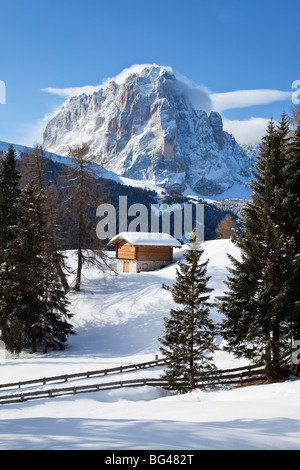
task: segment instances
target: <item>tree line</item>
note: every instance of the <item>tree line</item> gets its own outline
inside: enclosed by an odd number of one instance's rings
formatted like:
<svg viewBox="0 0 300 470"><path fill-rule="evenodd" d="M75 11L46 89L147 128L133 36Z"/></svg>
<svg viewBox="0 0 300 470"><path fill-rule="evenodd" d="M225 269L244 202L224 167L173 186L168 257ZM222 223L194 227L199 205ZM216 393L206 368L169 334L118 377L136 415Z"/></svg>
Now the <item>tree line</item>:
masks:
<svg viewBox="0 0 300 470"><path fill-rule="evenodd" d="M243 218L238 227L230 227L232 241L240 249L241 259L236 259L228 254L231 264L226 282L227 290L224 297L215 303L224 320L217 325L213 324L209 317L209 301L211 289L208 288L209 277L205 274L208 261L202 262L203 248L199 245L191 244L184 254L184 262L178 264L176 281L174 285L173 298L176 305L165 320L165 326L161 339L161 350L170 362L165 373L170 385L176 388L176 378L185 378L190 388L195 388L197 374L209 372L214 366L212 353L216 349L215 340L217 333L223 337L226 345L224 349L238 357L243 357L253 362L264 363L267 375L270 380L279 380L291 372L285 365L285 358L291 359L295 346L300 340L300 121L292 126L289 119L284 113L278 125L270 120L266 133L261 142L250 184L252 194L243 211ZM298 364L294 364L295 369L299 370Z"/></svg>
<svg viewBox="0 0 300 470"><path fill-rule="evenodd" d="M42 190L37 191L33 181L21 189L20 184L21 176L16 167L16 156L12 145L1 161L0 173L0 318L1 338L4 342L7 350L19 354L24 347L28 347L34 353L37 349L38 344L42 344L43 352L46 352L48 347L61 348L68 335L72 333L72 328L69 322L71 315L68 311L68 303L61 282L61 274L57 268L61 267L62 259L56 245L56 227L51 225L51 215L47 211L45 203L46 196Z"/></svg>
<svg viewBox="0 0 300 470"><path fill-rule="evenodd" d="M91 226L90 211L98 197L97 187L91 167L91 163L87 157L88 149L85 144L70 148L71 164L62 170L59 185L52 184L47 166L49 163L44 154L42 147L37 145L32 151L24 152L18 160L13 146L1 157L0 164L0 322L1 338L7 350L18 354L25 348L35 353L39 347L44 354L50 349L63 349L69 335L75 334L71 321L72 315L67 297L70 287L80 292L83 264L92 263L103 269L107 262L101 243L96 237L95 226ZM62 251L69 238L76 239L77 266L74 283L70 285L68 278L71 272ZM62 219L68 226L61 226Z"/></svg>

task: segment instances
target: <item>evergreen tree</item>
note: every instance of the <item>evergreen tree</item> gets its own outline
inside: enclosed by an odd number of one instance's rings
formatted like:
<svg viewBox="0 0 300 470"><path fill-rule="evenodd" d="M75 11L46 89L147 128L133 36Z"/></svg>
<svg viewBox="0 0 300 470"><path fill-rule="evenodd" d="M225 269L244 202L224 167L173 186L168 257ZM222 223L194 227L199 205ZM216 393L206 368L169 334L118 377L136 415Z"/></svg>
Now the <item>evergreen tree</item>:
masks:
<svg viewBox="0 0 300 470"><path fill-rule="evenodd" d="M5 249L7 244L9 227L16 223L17 217L16 209L14 204L20 195L20 175L16 168L16 155L13 146L10 146L0 163L0 261L1 259L1 255Z"/></svg>
<svg viewBox="0 0 300 470"><path fill-rule="evenodd" d="M3 331L3 340L8 350L17 353L21 351L24 345L31 347L33 353L36 348L36 334L41 318L41 300L43 292L41 283L42 275L42 260L40 255L43 230L40 214L37 204L32 195L32 187L23 189L15 205L18 216L15 224L9 227L7 244L4 256L4 260L1 278L2 290L2 301L0 307L0 316L7 319Z"/></svg>
<svg viewBox="0 0 300 470"><path fill-rule="evenodd" d="M72 324L68 321L74 316L68 310L69 301L67 299L61 274L62 254L56 248L56 231L59 231L59 227L53 227L48 233L42 250L43 268L42 278L43 280L43 286L42 309L43 321L39 329L39 341L43 346L43 353L45 354L49 348L54 349L64 349L64 344L67 340L68 336L75 334Z"/></svg>
<svg viewBox="0 0 300 470"><path fill-rule="evenodd" d="M8 325L11 321L11 310L6 308L7 299L5 295L5 287L7 280L7 274L10 268L6 262L8 245L12 238L11 228L17 223L18 217L16 204L20 195L20 175L16 168L16 156L13 146L10 147L0 162L0 321L1 339L6 343L7 339L6 334L8 330ZM14 323L13 330L19 330ZM12 335L12 342L16 341ZM10 295L8 291L7 294Z"/></svg>
<svg viewBox="0 0 300 470"><path fill-rule="evenodd" d="M285 226L285 232L287 250L286 255L287 265L284 289L285 297L285 307L288 313L289 317L286 325L290 330L291 341L300 341L300 295L298 286L300 286L300 121L298 120L297 126L293 132L288 143L288 159L284 171L284 175L287 195L283 205L287 215L287 220Z"/></svg>
<svg viewBox="0 0 300 470"><path fill-rule="evenodd" d="M227 349L239 356L243 356L256 361L264 361L269 375L272 379L281 375L281 361L290 348L290 333L287 295L289 282L291 262L294 256L288 235L289 227L291 193L288 188L287 175L289 171L288 144L289 125L287 117L283 114L281 122L277 128L271 120L266 135L262 140L255 168L253 172L254 178L251 182L252 196L244 211L243 230L236 235L235 242L241 250L241 260L239 261L231 257L232 265L227 283L229 290L225 298L220 304L220 310L227 318L223 323L223 335L228 343Z"/></svg>
<svg viewBox="0 0 300 470"><path fill-rule="evenodd" d="M168 368L164 377L168 380L170 387L176 388L175 380L181 378L188 383L188 388L192 389L196 388L196 379L199 372L204 373L213 367L211 355L206 354L215 351L214 337L215 333L214 325L209 316L209 309L211 305L208 301L212 290L207 285L210 278L206 276L207 262L201 262L203 251L201 244L192 238L184 254L185 262L179 262L173 293L173 299L178 306L170 311L170 318L164 318L165 324L163 335L160 341L164 347L159 348L168 361Z"/></svg>
<svg viewBox="0 0 300 470"><path fill-rule="evenodd" d="M62 256L49 247L54 245L49 241L52 234L47 225L47 220L43 208L43 197L41 193L35 194L34 184L30 184L22 190L15 206L18 217L15 224L9 227L7 244L1 274L1 291L0 318L6 319L2 331L2 337L7 350L19 354L22 349L30 347L31 352L36 352L38 344L43 344L43 353L47 352L48 347L62 349L68 335L73 333L72 325L67 322L71 316L67 309L67 300L62 286L60 274L57 270L58 263L57 258Z"/></svg>

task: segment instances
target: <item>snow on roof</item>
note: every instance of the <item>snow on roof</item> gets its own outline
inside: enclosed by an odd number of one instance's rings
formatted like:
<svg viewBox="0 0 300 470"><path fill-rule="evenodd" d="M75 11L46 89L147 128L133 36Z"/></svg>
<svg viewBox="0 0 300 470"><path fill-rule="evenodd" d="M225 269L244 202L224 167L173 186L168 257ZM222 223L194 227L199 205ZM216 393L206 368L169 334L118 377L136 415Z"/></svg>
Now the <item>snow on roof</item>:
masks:
<svg viewBox="0 0 300 470"><path fill-rule="evenodd" d="M109 245L113 245L117 240L122 239L129 243L133 246L162 246L177 247L181 247L181 243L169 234L163 233L138 232L122 232L117 235L110 240Z"/></svg>

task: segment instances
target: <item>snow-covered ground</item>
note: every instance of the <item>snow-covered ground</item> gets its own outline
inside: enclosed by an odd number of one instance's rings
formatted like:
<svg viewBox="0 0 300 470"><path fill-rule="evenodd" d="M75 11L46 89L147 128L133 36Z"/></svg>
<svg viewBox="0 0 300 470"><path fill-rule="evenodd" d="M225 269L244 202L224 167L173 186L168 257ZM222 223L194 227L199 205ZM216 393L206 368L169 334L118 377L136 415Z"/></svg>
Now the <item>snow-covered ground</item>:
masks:
<svg viewBox="0 0 300 470"><path fill-rule="evenodd" d="M171 393L160 388L147 386L103 391L30 401L22 403L0 405L0 450L21 449L64 449L143 450L260 449L300 449L300 408L299 404L300 380L292 379L283 383L255 386L233 389L221 388L203 391L199 390L182 395ZM167 315L173 303L171 293L162 288L162 283L171 285L175 279L176 263L153 273L103 275L91 268L85 270L81 293L70 292L71 310L74 314L73 322L78 335L69 338L67 349L62 352L51 352L45 356L38 354L31 355L23 354L18 358L6 357L1 360L1 383L100 369L152 360L159 354L159 338L164 324L163 317ZM223 282L226 278L228 262L227 252L239 257L237 250L228 239L204 242L205 254L210 260L207 273L211 276L210 286L214 288L214 296L222 295L226 287ZM233 367L246 364L219 350L214 360L218 368ZM122 379L159 376L161 368L123 373ZM96 380L122 380L118 374L111 377ZM182 257L182 249L176 249L175 261ZM212 310L212 316L217 322L220 318L220 314ZM74 252L69 252L70 265L75 261ZM222 348L222 338L218 338L218 343Z"/></svg>

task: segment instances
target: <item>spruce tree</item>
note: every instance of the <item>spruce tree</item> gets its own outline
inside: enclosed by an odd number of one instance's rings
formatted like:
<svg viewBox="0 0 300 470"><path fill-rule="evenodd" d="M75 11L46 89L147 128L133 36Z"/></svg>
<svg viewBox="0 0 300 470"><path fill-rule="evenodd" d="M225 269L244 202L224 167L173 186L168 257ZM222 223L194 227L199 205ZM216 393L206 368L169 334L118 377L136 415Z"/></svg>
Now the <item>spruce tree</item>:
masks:
<svg viewBox="0 0 300 470"><path fill-rule="evenodd" d="M3 339L8 350L19 354L24 346L30 347L33 353L36 349L36 334L41 318L41 300L43 292L41 281L42 277L42 260L40 255L43 229L37 203L32 194L33 188L24 188L15 204L18 217L15 224L9 227L7 244L5 252L1 279L2 283L2 301L0 307L0 315L7 319L3 332Z"/></svg>
<svg viewBox="0 0 300 470"><path fill-rule="evenodd" d="M287 174L289 172L288 143L289 126L287 117L283 114L280 124L276 127L271 119L265 136L262 140L251 183L252 196L244 211L243 229L236 235L235 242L241 251L241 261L231 258L232 264L227 282L229 290L224 299L220 304L220 311L225 314L222 331L228 344L227 349L235 354L252 360L265 362L267 372L271 378L279 377L283 371L281 367L282 360L290 348L290 332L287 294L289 281L289 273L294 253L288 238L291 194L288 189Z"/></svg>
<svg viewBox="0 0 300 470"><path fill-rule="evenodd" d="M47 219L43 207L44 195L37 193L33 184L30 184L22 190L18 199L15 203L15 208L18 215L15 224L9 227L7 241L1 273L1 291L0 318L5 319L2 332L2 338L8 351L19 354L24 348L30 348L30 352L36 352L39 345L43 345L44 354L49 347L62 350L69 334L73 334L73 328L68 321L71 317L67 308L68 303L61 281L61 277L57 268L61 254L54 250L50 239L53 235L47 224Z"/></svg>
<svg viewBox="0 0 300 470"><path fill-rule="evenodd" d="M62 255L58 251L55 245L57 238L56 233L60 228L51 225L44 204L45 197L42 192L36 193L33 183L28 185L22 192L20 213L24 214L15 238L19 241L19 245L23 247L24 255L21 261L27 266L26 281L31 286L31 290L23 290L23 303L26 314L24 325L24 345L31 345L31 351L35 353L38 345L42 345L42 349L44 354L50 349L63 349L68 336L74 333L73 328L69 321L72 316L68 310L68 302L61 278L60 268ZM26 295L26 291L30 291L30 301Z"/></svg>
<svg viewBox="0 0 300 470"><path fill-rule="evenodd" d="M42 251L43 267L42 277L43 281L42 316L43 320L39 330L39 341L42 345L44 355L50 348L54 350L59 349L63 349L69 335L75 334L72 324L69 321L73 316L68 309L69 302L66 296L66 291L65 291L61 273L62 255L56 247L56 231L60 232L59 227L54 226L49 229Z"/></svg>
<svg viewBox="0 0 300 470"><path fill-rule="evenodd" d="M288 318L286 325L289 331L292 342L300 340L300 295L299 291L300 281L300 120L292 133L288 145L288 157L284 171L286 198L284 202L284 206L287 216L285 227L286 247L286 260L288 260L283 291L285 295L285 307L287 312Z"/></svg>
<svg viewBox="0 0 300 470"><path fill-rule="evenodd" d="M0 162L0 322L1 338L6 344L8 339L6 336L8 329L8 325L11 321L11 309L6 309L7 296L14 292L14 284L11 285L11 291L4 292L8 277L9 270L14 268L14 266L9 267L7 263L8 247L13 238L11 230L16 224L18 219L17 202L20 195L20 175L16 168L16 155L13 146L10 147ZM12 343L17 342L18 332L18 328L14 322L13 328L17 336L11 336ZM13 272L11 272L10 277L12 282Z"/></svg>
<svg viewBox="0 0 300 470"><path fill-rule="evenodd" d="M10 226L16 223L17 217L15 203L20 195L20 179L21 177L16 167L16 155L13 146L10 146L8 150L0 162L0 257L4 250L5 250L8 239L8 232Z"/></svg>
<svg viewBox="0 0 300 470"><path fill-rule="evenodd" d="M177 388L175 379L182 379L188 384L187 388L194 389L197 383L197 374L204 373L213 367L211 354L215 349L214 339L215 331L213 322L209 317L209 301L211 289L207 286L209 279L206 275L208 261L202 262L203 249L198 241L192 238L184 254L185 262L178 262L176 281L173 287L173 300L177 304L176 308L171 309L169 318L164 318L165 326L162 337L160 341L164 347L159 348L168 361L168 368L163 376L168 380L170 388Z"/></svg>

